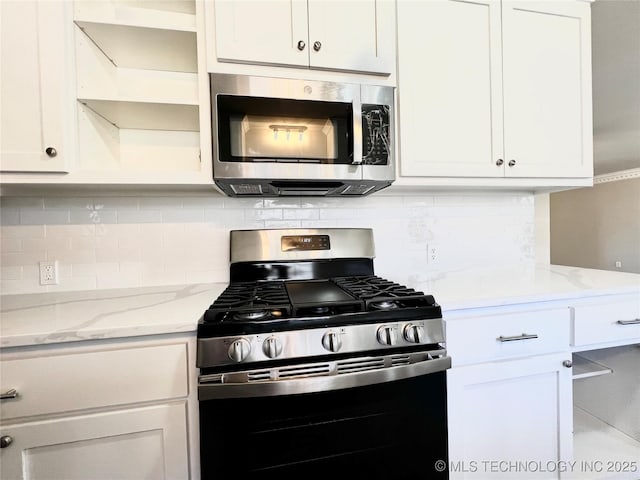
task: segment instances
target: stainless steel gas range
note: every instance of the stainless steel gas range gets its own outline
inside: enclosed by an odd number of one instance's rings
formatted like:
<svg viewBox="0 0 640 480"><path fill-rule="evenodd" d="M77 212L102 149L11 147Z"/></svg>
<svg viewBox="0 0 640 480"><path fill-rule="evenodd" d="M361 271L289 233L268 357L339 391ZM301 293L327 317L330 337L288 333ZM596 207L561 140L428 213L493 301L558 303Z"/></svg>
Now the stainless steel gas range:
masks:
<svg viewBox="0 0 640 480"><path fill-rule="evenodd" d="M447 448L446 409L446 370L452 364L446 353L441 309L433 297L374 275L374 238L370 229L299 229L291 230L240 230L231 232L230 284L205 313L198 327L198 352L202 479L223 478L228 474L335 475L342 470L373 478L446 478Z"/></svg>

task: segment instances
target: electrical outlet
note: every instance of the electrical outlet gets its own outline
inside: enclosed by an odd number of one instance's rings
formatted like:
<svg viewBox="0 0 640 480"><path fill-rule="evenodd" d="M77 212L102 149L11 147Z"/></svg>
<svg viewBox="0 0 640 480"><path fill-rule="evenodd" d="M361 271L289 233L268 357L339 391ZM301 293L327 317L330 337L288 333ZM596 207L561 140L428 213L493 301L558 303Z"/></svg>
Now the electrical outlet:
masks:
<svg viewBox="0 0 640 480"><path fill-rule="evenodd" d="M57 261L43 261L39 263L40 279L40 285L54 285L59 283L58 276L58 266Z"/></svg>
<svg viewBox="0 0 640 480"><path fill-rule="evenodd" d="M439 249L438 245L434 243L435 244L428 244L427 247L427 262L430 264L435 264L439 263L440 259L439 254Z"/></svg>
<svg viewBox="0 0 640 480"><path fill-rule="evenodd" d="M615 263L615 267L618 268L622 268L622 262L620 261L616 261Z"/></svg>

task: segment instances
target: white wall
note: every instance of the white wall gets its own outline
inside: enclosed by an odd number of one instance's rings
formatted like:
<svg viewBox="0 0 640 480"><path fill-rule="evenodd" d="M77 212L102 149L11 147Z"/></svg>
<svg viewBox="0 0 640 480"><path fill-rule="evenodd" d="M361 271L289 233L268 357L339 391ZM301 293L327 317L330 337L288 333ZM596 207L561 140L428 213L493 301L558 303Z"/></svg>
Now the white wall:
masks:
<svg viewBox="0 0 640 480"><path fill-rule="evenodd" d="M449 271L486 266L506 266L533 262L535 258L535 219L533 195L522 193L495 193L459 195L443 194L406 196L377 194L370 197L341 199L239 199L216 196L144 197L140 196L88 197L5 197L1 199L1 293L19 293L228 281L228 233L230 229L308 227L368 227L374 230L377 255L374 265L378 275L409 285ZM59 261L61 282L53 286L40 286L38 280L38 261L55 260ZM440 260L436 265L427 262L427 243L437 244Z"/></svg>
<svg viewBox="0 0 640 480"><path fill-rule="evenodd" d="M640 273L640 178L636 178L597 184L593 187L551 194L550 204L551 240L551 263L558 264L636 273ZM616 268L615 261L621 261L622 267Z"/></svg>

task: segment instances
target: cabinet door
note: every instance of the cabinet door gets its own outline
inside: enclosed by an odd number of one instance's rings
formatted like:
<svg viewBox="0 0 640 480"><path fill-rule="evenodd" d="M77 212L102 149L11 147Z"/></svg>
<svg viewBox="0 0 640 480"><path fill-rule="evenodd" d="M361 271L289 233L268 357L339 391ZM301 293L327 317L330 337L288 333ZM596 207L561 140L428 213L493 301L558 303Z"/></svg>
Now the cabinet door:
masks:
<svg viewBox="0 0 640 480"><path fill-rule="evenodd" d="M572 410L571 369L563 366L562 361L571 359L571 355L567 353L454 368L447 372L450 464L452 479L463 478L559 478L558 473L545 470L527 474L515 470L505 471L493 471L493 462L557 462L561 460L571 460Z"/></svg>
<svg viewBox="0 0 640 480"><path fill-rule="evenodd" d="M392 0L344 0L340 1L308 0L309 38L310 66L316 68L358 71L386 74L390 74L395 67L394 4Z"/></svg>
<svg viewBox="0 0 640 480"><path fill-rule="evenodd" d="M307 22L307 0L215 0L214 8L216 40L216 53L219 60L224 61L266 64L277 64L303 66L309 66L309 53ZM304 42L304 48L299 49L298 42Z"/></svg>
<svg viewBox="0 0 640 480"><path fill-rule="evenodd" d="M1 151L0 170L5 171L60 172L65 171L67 153L63 144L63 126L65 122L65 65L65 4L59 1L42 1L12 0L0 2L0 100L2 104L0 122ZM47 148L55 149L56 154L46 155Z"/></svg>
<svg viewBox="0 0 640 480"><path fill-rule="evenodd" d="M53 420L2 426L0 435L12 437L13 441L9 446L0 450L0 458L2 466L2 478L7 480L24 479L40 479L91 480L108 479L130 480L151 479L189 479L186 430L185 404L172 404Z"/></svg>
<svg viewBox="0 0 640 480"><path fill-rule="evenodd" d="M496 164L502 157L502 99L500 2L492 0L475 0L465 1L447 0L415 1L399 0L397 4L398 26L398 66L400 131L400 172L404 176L487 177L502 177L504 167Z"/></svg>
<svg viewBox="0 0 640 480"><path fill-rule="evenodd" d="M586 2L517 1L505 0L503 4L504 115L506 161L515 161L515 165L506 169L506 176L523 177L588 177L592 175L591 55L590 42L590 4Z"/></svg>

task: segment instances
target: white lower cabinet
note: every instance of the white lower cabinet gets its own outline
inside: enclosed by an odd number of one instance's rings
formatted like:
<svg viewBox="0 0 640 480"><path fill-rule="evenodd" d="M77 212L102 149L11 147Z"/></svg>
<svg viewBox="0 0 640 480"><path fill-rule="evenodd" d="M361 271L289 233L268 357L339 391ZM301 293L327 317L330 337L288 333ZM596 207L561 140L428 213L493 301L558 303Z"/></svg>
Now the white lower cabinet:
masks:
<svg viewBox="0 0 640 480"><path fill-rule="evenodd" d="M558 353L520 359L486 363L453 368L448 371L448 398L450 479L521 478L561 478L562 463L572 459L572 369L562 364L571 358L570 353Z"/></svg>
<svg viewBox="0 0 640 480"><path fill-rule="evenodd" d="M167 404L58 419L28 422L2 426L2 438L10 437L11 443L1 450L2 478L6 480L19 479L62 479L66 480L107 479L131 480L152 479L184 479L189 478L187 444L185 421L185 402Z"/></svg>
<svg viewBox="0 0 640 480"><path fill-rule="evenodd" d="M116 480L182 480L199 478L197 466L197 401L195 397L194 346L195 336L160 335L130 340L110 340L0 349L1 371L0 392L4 394L0 404L0 479L5 480Z"/></svg>

